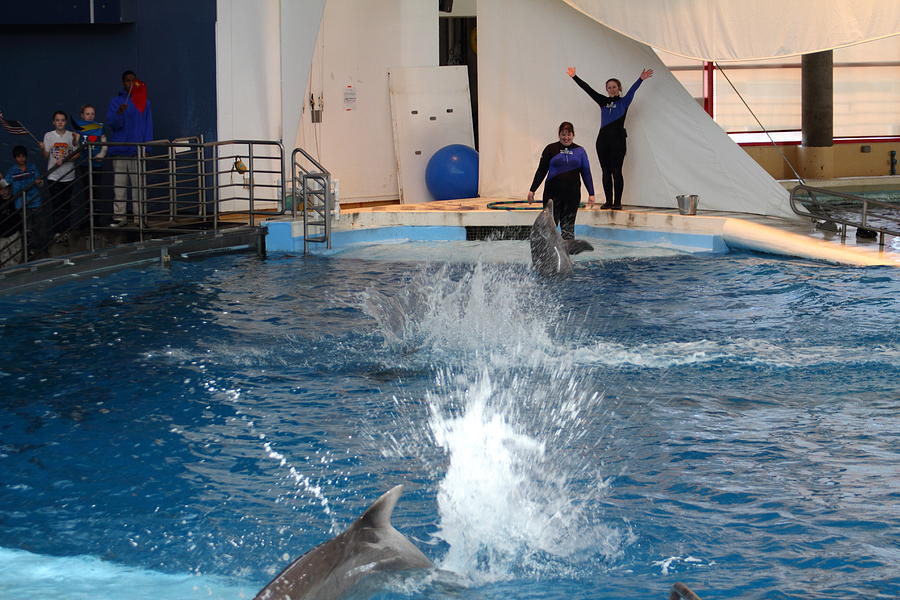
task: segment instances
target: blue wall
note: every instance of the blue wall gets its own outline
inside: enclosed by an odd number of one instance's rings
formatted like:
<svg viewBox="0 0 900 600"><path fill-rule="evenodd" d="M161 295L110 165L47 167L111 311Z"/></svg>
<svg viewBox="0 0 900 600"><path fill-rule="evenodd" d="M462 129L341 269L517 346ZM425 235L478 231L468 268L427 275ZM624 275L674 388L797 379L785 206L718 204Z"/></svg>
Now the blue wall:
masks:
<svg viewBox="0 0 900 600"><path fill-rule="evenodd" d="M216 138L215 22L216 18L216 0L153 0L132 3L130 13L133 23L112 25L0 25L0 109L6 118L22 121L39 140L51 128L51 114L58 109L76 115L81 105L89 102L97 107L98 118L102 120L110 99L122 89L121 72L131 69L147 84L154 119L154 136L158 139L203 134L208 141ZM0 128L0 167L4 172L13 162L10 149L19 143L28 147L31 159L38 158L38 147L26 136L13 136Z"/></svg>

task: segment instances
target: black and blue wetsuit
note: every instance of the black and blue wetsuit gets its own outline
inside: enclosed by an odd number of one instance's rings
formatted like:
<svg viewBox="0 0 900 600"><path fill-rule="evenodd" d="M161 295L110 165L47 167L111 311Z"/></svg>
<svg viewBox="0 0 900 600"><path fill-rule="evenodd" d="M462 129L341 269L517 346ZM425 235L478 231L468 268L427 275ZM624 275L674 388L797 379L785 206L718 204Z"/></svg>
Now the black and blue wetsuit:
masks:
<svg viewBox="0 0 900 600"><path fill-rule="evenodd" d="M636 92L643 80L639 77L624 96L608 97L595 91L576 75L572 78L601 108L601 125L596 142L596 148L602 171L602 181L605 198L604 208L620 207L624 185L622 169L626 152L626 143L627 133L624 126L626 114Z"/></svg>
<svg viewBox="0 0 900 600"><path fill-rule="evenodd" d="M573 239L575 219L580 202L581 179L583 180L590 196L594 196L594 187L587 154L583 147L573 143L568 146L556 141L548 145L544 149L530 189L531 193L536 191L546 176L547 180L544 188L543 199L544 207L549 199L554 200L554 220L561 228L563 239Z"/></svg>

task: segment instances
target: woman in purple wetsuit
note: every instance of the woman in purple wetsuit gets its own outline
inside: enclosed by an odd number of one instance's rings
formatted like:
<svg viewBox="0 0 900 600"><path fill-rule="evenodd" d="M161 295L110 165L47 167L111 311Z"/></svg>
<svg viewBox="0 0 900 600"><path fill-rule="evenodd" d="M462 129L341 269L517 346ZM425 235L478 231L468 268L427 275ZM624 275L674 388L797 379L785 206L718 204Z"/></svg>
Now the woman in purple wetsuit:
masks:
<svg viewBox="0 0 900 600"><path fill-rule="evenodd" d="M574 227L581 196L581 186L582 180L589 194L589 205L593 206L595 200L593 183L588 158L584 148L574 143L574 126L569 122L564 122L559 125L558 134L559 141L547 145L542 153L540 161L527 196L529 202L534 202L534 193L546 176L547 180L544 187L543 202L545 208L548 200L552 199L554 204L554 221L560 226L562 239L574 239Z"/></svg>
<svg viewBox="0 0 900 600"><path fill-rule="evenodd" d="M576 75L576 69L570 66L567 70L569 75L601 108L601 124L596 143L596 148L602 171L602 181L606 201L600 208L620 210L624 183L622 168L626 152L626 139L627 135L624 125L627 111L640 84L653 75L653 69L645 69L628 91L625 96L621 97L621 82L614 78L607 80L606 85L607 96L598 93Z"/></svg>

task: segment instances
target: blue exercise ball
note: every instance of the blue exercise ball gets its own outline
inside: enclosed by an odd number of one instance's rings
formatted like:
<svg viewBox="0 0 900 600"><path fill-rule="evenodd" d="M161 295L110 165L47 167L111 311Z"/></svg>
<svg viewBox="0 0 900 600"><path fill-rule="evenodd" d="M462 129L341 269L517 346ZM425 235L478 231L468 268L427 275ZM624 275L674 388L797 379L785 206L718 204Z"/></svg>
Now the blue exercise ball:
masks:
<svg viewBox="0 0 900 600"><path fill-rule="evenodd" d="M471 147L460 144L453 144L444 147L435 152L428 162L425 173L426 186L435 200L444 200L476 197L478 192L478 153Z"/></svg>

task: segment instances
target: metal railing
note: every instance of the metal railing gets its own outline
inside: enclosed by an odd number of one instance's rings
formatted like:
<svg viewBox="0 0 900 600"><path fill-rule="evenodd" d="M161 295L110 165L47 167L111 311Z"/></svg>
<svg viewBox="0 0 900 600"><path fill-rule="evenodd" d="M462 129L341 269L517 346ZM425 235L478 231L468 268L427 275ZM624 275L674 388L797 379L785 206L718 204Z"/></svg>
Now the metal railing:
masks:
<svg viewBox="0 0 900 600"><path fill-rule="evenodd" d="M309 243L324 243L329 250L331 246L332 215L334 208L334 193L330 172L303 149L298 147L293 150L291 157L291 187L292 217L296 218L298 203L302 203L304 250L304 254L309 253Z"/></svg>
<svg viewBox="0 0 900 600"><path fill-rule="evenodd" d="M841 239L845 241L848 225L860 229L878 233L880 246L884 245L884 234L900 236L900 204L881 201L857 195L804 185L798 185L791 190L790 199L791 208L797 214L818 221L840 225Z"/></svg>
<svg viewBox="0 0 900 600"><path fill-rule="evenodd" d="M201 136L137 143L89 142L79 148L62 163L75 164L75 177L64 185L54 186L56 194L48 194L47 177L62 166L53 169L9 199L0 199L0 268L69 253L73 250L68 244L77 238L80 250L167 235L231 227L248 223L254 226L260 218L285 214L284 150L281 142L262 140L235 140L204 142ZM104 158L99 167L89 157L99 148L130 147L135 156ZM130 167L131 178L122 173L126 164Z"/></svg>

